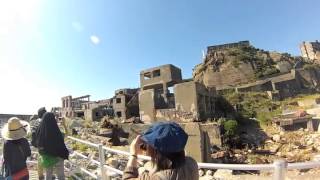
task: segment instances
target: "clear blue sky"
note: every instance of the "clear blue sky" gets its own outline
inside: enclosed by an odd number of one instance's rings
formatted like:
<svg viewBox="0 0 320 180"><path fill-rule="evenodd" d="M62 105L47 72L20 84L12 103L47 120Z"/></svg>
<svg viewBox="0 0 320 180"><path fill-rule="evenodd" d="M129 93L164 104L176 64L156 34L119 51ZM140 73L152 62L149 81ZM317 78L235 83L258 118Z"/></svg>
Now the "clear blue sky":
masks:
<svg viewBox="0 0 320 180"><path fill-rule="evenodd" d="M182 69L184 78L190 78L194 66L201 62L202 50L211 45L246 40L250 40L254 46L268 50L274 50L299 55L300 53L298 46L303 40L312 41L320 38L320 21L318 20L320 8L320 1L312 0L270 0L266 1L252 0L126 0L31 0L26 3L16 0L6 0L0 3L0 11L8 11L1 14L0 23L1 23L0 38L4 39L0 44L0 64L0 81L7 83L0 90L0 113L31 113L38 107L43 105L50 106L60 105L60 97L69 94L76 96L91 94L94 100L111 97L115 89L129 87L139 87L139 73L142 69L169 63L176 65Z"/></svg>

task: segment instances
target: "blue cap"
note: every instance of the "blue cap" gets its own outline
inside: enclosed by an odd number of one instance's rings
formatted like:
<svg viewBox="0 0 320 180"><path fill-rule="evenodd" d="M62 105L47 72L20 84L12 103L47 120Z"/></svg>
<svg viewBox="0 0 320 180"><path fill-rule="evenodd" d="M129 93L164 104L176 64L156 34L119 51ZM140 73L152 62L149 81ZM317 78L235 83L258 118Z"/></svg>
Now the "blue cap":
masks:
<svg viewBox="0 0 320 180"><path fill-rule="evenodd" d="M141 139L146 143L155 149L162 153L170 153L179 152L183 151L185 146L187 142L188 136L185 132L177 123L171 122L160 122L162 123L157 123L152 126L142 135Z"/></svg>

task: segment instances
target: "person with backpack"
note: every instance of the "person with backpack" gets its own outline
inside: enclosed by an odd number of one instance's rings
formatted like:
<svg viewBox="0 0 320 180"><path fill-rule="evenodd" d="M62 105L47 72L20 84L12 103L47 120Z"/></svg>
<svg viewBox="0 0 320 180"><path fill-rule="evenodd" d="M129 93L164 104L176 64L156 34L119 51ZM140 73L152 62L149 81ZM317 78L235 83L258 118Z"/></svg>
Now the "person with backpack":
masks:
<svg viewBox="0 0 320 180"><path fill-rule="evenodd" d="M38 111L38 118L34 120L30 121L31 129L32 137L31 135L32 140L31 141L31 145L36 148L38 148L37 141L36 133L42 120L43 116L47 111L46 111L45 107L40 107ZM40 162L38 161L37 165L39 166L37 168L39 180L43 180L44 179L44 175L43 168L40 164ZM39 160L39 158L37 159ZM38 155L39 157L39 154Z"/></svg>
<svg viewBox="0 0 320 180"><path fill-rule="evenodd" d="M46 112L43 117L39 127L36 133L36 141L40 156L39 158L40 164L45 170L45 180L51 180L53 176L55 170L56 177L60 180L65 180L64 169L64 160L69 158L69 152L64 142L63 136L58 126L57 121L54 114L50 112Z"/></svg>
<svg viewBox="0 0 320 180"><path fill-rule="evenodd" d="M13 117L8 120L8 123L4 125L1 132L2 136L5 140L3 147L3 160L4 176L6 179L21 180L29 180L29 174L26 163L27 157L31 156L31 151L28 140L25 138L29 130L29 125L27 121L23 121L16 117Z"/></svg>
<svg viewBox="0 0 320 180"><path fill-rule="evenodd" d="M187 142L188 136L182 128L177 124L173 122L160 122L162 123L157 123L152 126L142 135L137 136L132 142L130 146L130 151L131 155L129 158L126 169L124 171L123 180L199 180L198 167L197 162L192 158L185 155L184 149ZM137 154L143 154L144 151L146 155L151 156L151 161L152 169L146 170L139 175L138 170Z"/></svg>

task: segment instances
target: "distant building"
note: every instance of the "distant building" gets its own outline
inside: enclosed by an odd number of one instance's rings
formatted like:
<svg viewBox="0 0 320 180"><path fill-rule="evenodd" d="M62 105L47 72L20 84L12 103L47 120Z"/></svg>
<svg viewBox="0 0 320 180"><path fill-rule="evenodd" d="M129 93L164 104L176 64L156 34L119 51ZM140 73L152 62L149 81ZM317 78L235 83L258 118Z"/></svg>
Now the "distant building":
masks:
<svg viewBox="0 0 320 180"><path fill-rule="evenodd" d="M308 59L318 64L320 64L320 42L318 41L314 41L316 42L304 42L300 45L300 49L303 57Z"/></svg>
<svg viewBox="0 0 320 180"><path fill-rule="evenodd" d="M71 95L70 96L62 97L62 101L61 116L64 117L84 117L85 112L83 112L87 109L89 109L88 104L90 101L90 95L81 96L81 97L74 98L73 99Z"/></svg>
<svg viewBox="0 0 320 180"><path fill-rule="evenodd" d="M234 43L230 43L218 45L211 46L207 47L207 52L216 51L222 50L230 48L233 48L246 47L250 46L250 42L248 41L241 41Z"/></svg>
<svg viewBox="0 0 320 180"><path fill-rule="evenodd" d="M128 119L132 117L139 117L139 103L138 96L139 90L138 88L134 89L130 89L126 88L128 89L120 89L115 91L115 95L113 98L113 106L114 116L123 120Z"/></svg>

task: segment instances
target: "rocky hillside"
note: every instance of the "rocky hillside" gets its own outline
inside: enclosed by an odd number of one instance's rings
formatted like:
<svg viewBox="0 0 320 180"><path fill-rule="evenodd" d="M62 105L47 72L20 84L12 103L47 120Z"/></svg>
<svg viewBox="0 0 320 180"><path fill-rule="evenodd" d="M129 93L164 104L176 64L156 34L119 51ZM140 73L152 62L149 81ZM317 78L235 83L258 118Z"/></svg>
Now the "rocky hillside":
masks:
<svg viewBox="0 0 320 180"><path fill-rule="evenodd" d="M215 86L219 88L220 87L235 86L235 85L244 84L255 81L262 78L271 76L278 73L284 73L289 72L299 59L291 56L290 54L286 53L271 52L258 49L250 45L246 46L232 47L231 48L223 48L216 50L211 50L208 48L207 54L204 58L204 62L198 65L194 68L193 75L194 80L203 83L209 87Z"/></svg>

